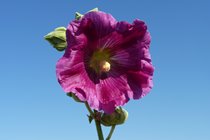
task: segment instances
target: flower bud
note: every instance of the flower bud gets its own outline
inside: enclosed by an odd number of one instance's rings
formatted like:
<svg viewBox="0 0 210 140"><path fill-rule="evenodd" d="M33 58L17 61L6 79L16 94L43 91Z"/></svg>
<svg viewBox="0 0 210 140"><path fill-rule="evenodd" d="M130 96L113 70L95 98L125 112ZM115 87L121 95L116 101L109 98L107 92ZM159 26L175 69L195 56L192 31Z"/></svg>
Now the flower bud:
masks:
<svg viewBox="0 0 210 140"><path fill-rule="evenodd" d="M84 102L80 100L74 93L70 92L66 94L68 95L67 96L71 97L77 102L83 103Z"/></svg>
<svg viewBox="0 0 210 140"><path fill-rule="evenodd" d="M80 20L83 16L81 13L77 12L75 14L75 18L76 20ZM88 11L87 14L88 12L99 11L98 8L94 8L94 9Z"/></svg>
<svg viewBox="0 0 210 140"><path fill-rule="evenodd" d="M78 20L82 18L84 16L78 12L76 12L75 15L75 19Z"/></svg>
<svg viewBox="0 0 210 140"><path fill-rule="evenodd" d="M120 107L119 108L115 108L117 109L111 114L106 114L104 113L101 118L101 123L105 126L110 126L123 124L127 119L128 117L128 112L124 109Z"/></svg>
<svg viewBox="0 0 210 140"><path fill-rule="evenodd" d="M49 33L44 37L56 50L61 51L65 50L67 46L66 39L66 28L64 27L59 27L57 28L53 31Z"/></svg>
<svg viewBox="0 0 210 140"><path fill-rule="evenodd" d="M93 9L88 11L88 12L99 11L99 9L97 7Z"/></svg>

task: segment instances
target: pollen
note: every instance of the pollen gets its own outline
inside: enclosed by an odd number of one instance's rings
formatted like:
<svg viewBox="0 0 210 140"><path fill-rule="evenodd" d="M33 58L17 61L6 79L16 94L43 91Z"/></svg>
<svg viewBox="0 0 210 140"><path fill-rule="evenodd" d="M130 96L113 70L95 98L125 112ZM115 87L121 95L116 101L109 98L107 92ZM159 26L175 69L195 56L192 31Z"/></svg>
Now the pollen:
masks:
<svg viewBox="0 0 210 140"><path fill-rule="evenodd" d="M100 71L102 72L106 72L110 71L111 67L110 63L106 61L101 61L100 66Z"/></svg>

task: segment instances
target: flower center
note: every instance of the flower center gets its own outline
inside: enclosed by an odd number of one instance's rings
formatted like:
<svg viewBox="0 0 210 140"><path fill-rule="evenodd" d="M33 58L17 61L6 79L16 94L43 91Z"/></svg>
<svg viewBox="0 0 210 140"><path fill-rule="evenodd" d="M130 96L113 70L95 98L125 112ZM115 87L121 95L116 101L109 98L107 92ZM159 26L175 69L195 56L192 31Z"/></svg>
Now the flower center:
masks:
<svg viewBox="0 0 210 140"><path fill-rule="evenodd" d="M110 70L111 66L109 62L105 61L101 61L100 64L100 71L104 72L108 72Z"/></svg>
<svg viewBox="0 0 210 140"><path fill-rule="evenodd" d="M97 50L99 51L95 51L90 59L89 64L89 65L96 73L101 74L101 72L109 72L111 68L110 59L110 54L108 50Z"/></svg>

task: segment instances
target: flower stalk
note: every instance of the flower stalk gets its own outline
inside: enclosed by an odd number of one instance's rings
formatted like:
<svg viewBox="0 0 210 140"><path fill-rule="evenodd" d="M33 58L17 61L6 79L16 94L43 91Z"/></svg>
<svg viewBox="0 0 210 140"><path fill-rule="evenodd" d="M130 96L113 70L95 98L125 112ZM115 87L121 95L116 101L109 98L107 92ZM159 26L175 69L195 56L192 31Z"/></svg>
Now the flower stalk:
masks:
<svg viewBox="0 0 210 140"><path fill-rule="evenodd" d="M103 134L100 121L95 119L95 123L96 127L99 140L104 140Z"/></svg>
<svg viewBox="0 0 210 140"><path fill-rule="evenodd" d="M85 102L85 105L88 111L92 117L94 117L94 113L91 109L87 102Z"/></svg>
<svg viewBox="0 0 210 140"><path fill-rule="evenodd" d="M94 118L97 132L98 136L98 139L100 140L104 140L103 134L101 126L101 124L100 120L96 119L97 115L96 117L97 114L97 111L94 111L94 113L86 101L85 104L85 105L90 114L90 116Z"/></svg>
<svg viewBox="0 0 210 140"><path fill-rule="evenodd" d="M110 140L115 129L116 124L115 126L114 124L111 128L111 129L107 138L106 139L106 140Z"/></svg>

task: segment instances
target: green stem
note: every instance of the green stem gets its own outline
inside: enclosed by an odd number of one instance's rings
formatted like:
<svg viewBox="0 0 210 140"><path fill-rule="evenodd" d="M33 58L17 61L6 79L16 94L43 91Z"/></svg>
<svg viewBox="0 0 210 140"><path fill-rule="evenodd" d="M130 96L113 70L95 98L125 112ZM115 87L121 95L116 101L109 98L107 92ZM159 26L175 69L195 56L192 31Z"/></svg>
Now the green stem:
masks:
<svg viewBox="0 0 210 140"><path fill-rule="evenodd" d="M106 140L110 140L113 133L116 125L113 125L111 128L110 132L107 138L106 139Z"/></svg>
<svg viewBox="0 0 210 140"><path fill-rule="evenodd" d="M94 113L91 109L87 102L85 102L85 105L89 112L92 117L94 117Z"/></svg>
<svg viewBox="0 0 210 140"><path fill-rule="evenodd" d="M98 135L99 140L104 140L103 133L102 132L101 125L100 121L99 121L95 119L95 123Z"/></svg>
<svg viewBox="0 0 210 140"><path fill-rule="evenodd" d="M101 124L99 120L98 120L93 117L95 117L95 114L97 112L94 113L86 101L85 104L85 105L90 114L94 119L95 121L95 123L96 127L99 140L104 140L103 133L101 128Z"/></svg>

